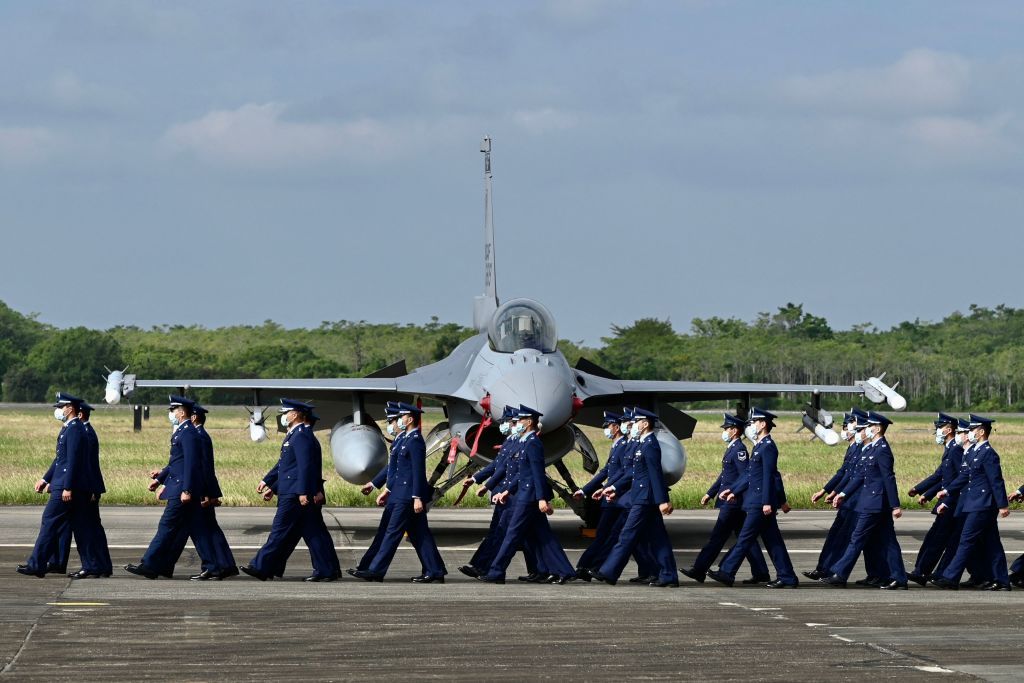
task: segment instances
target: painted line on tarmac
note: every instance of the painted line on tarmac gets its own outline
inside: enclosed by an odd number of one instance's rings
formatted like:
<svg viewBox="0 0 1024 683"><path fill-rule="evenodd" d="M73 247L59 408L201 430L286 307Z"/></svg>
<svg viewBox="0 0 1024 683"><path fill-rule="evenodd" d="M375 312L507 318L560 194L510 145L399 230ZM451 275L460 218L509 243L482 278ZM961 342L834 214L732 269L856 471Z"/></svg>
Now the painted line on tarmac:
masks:
<svg viewBox="0 0 1024 683"><path fill-rule="evenodd" d="M101 602L49 602L45 605L52 606L85 607L96 606L109 606L111 603Z"/></svg>

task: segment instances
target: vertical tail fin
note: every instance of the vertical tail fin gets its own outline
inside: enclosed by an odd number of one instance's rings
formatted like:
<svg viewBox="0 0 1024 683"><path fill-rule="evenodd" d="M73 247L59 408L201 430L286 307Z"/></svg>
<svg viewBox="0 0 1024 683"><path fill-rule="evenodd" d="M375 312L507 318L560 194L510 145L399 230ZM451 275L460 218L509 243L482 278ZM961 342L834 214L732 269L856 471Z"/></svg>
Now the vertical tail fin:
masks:
<svg viewBox="0 0 1024 683"><path fill-rule="evenodd" d="M481 143L481 151L484 155L484 177L485 199L484 233L484 293L476 297L474 303L474 327L480 331L486 331L489 322L498 305L498 299L496 289L495 250L492 205L491 141L491 137L486 136Z"/></svg>

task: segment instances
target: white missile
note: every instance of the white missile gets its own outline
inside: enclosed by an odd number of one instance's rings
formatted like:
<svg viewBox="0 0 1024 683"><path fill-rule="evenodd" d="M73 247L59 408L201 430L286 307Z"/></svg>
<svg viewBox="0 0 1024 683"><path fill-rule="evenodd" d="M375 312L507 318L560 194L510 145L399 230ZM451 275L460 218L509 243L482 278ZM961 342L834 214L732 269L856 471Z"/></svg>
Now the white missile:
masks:
<svg viewBox="0 0 1024 683"><path fill-rule="evenodd" d="M265 417L264 413L267 408L246 408L250 413L250 418L248 427L251 440L258 443L268 439L268 435L265 424Z"/></svg>
<svg viewBox="0 0 1024 683"><path fill-rule="evenodd" d="M106 403L110 405L115 405L119 403L122 397L122 391L124 380L124 373L128 367L121 371L111 371L107 368L108 374L106 378L105 396L104 397Z"/></svg>
<svg viewBox="0 0 1024 683"><path fill-rule="evenodd" d="M810 416L811 415L804 414L802 419L803 427L809 430L819 439L828 446L834 446L838 444L839 440L839 435L834 431ZM819 411L819 420L821 414L825 411ZM828 420L831 422L831 415Z"/></svg>
<svg viewBox="0 0 1024 683"><path fill-rule="evenodd" d="M905 398L895 391L899 384L898 382L890 387L883 381L886 373L882 373L879 377L871 377L864 381L856 382L863 389L865 397L875 403L879 403L886 402L894 411L901 411L906 408L907 402Z"/></svg>

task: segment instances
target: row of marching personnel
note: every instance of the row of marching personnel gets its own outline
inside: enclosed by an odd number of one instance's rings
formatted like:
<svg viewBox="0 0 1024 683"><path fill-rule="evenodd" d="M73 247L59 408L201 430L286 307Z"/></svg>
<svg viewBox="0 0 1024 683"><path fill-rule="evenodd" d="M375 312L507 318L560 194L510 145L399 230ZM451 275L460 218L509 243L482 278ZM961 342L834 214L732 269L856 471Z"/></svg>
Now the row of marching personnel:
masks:
<svg viewBox="0 0 1024 683"><path fill-rule="evenodd" d="M506 438L493 461L463 482L494 503L489 533L461 572L486 583L503 583L514 556L521 551L528 572L520 581L564 584L575 580L617 582L632 558L638 573L628 581L660 587L679 586L679 573L703 583L707 577L731 587L742 562L748 562L752 576L742 582L792 589L800 585L778 526L777 513L790 510L778 466L779 451L771 435L777 416L755 406L745 419L726 413L722 426L725 446L721 472L700 503L714 502L719 514L708 541L690 567L678 569L663 518L673 512L662 470L656 414L639 407L604 415L604 434L612 443L607 463L573 497L600 501L601 513L594 539L573 566L549 525L553 492L547 478L539 412L524 405L505 409L498 426ZM832 586L845 586L861 554L868 577L856 583L890 590L907 588L909 581L953 590L963 585L1001 591L1024 582L1024 555L1008 571L996 520L1007 515L1009 501L1024 497L1024 486L1007 497L997 454L989 441L993 420L972 414L966 421L941 413L935 422L937 443L944 448L938 469L909 492L923 504L935 498L934 520L910 573L905 570L893 522L902 515L895 476L893 453L884 435L891 421L881 414L854 409L845 415L842 435L849 443L842 465L811 501L827 500L838 511L814 570L802 574ZM312 430L318 419L312 404L282 398L281 420L286 429L279 460L256 487L266 501L277 495L277 509L268 539L249 563L238 566L215 515L222 494L216 476L212 440L204 427L207 410L191 399L171 395L168 415L173 427L167 466L152 470L150 487L166 504L155 535L140 561L124 566L128 572L151 579L170 577L190 537L203 563L192 581L219 580L243 573L263 581L281 576L300 539L307 545L314 570L305 581L334 581L341 577L340 563L322 513L325 500L321 447ZM68 575L75 579L109 577L113 569L98 506L104 490L97 435L88 421L92 408L82 399L60 392L54 414L62 423L52 467L36 484L36 491L50 493L33 553L17 572L37 576L66 571L73 537L83 566ZM386 406L387 431L393 438L387 467L361 490L366 495L380 488L376 503L384 509L374 540L350 575L366 581L382 581L404 536L408 536L422 564L415 583L443 583L447 571L429 527L427 514L433 491L426 478L426 448L419 426L420 408L393 401ZM711 568L732 536L736 539L716 569ZM773 580L762 550L762 542L776 571ZM960 583L965 569L972 578Z"/></svg>

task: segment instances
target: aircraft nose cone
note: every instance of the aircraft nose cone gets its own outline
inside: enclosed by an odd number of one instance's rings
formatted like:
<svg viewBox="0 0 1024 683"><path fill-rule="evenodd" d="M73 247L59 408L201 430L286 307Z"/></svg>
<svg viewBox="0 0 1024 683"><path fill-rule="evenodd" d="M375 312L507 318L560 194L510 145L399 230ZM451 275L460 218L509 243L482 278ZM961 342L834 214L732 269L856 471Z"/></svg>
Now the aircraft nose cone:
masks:
<svg viewBox="0 0 1024 683"><path fill-rule="evenodd" d="M565 424L571 418L573 388L556 366L548 365L541 359L534 361L531 357L527 357L524 362L514 363L511 368L503 373L497 384L489 388L492 398L493 410L499 411L506 405L518 408L521 403L542 413L541 422L544 426L544 431L550 431Z"/></svg>

